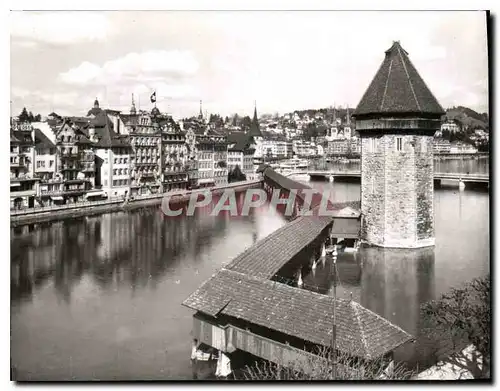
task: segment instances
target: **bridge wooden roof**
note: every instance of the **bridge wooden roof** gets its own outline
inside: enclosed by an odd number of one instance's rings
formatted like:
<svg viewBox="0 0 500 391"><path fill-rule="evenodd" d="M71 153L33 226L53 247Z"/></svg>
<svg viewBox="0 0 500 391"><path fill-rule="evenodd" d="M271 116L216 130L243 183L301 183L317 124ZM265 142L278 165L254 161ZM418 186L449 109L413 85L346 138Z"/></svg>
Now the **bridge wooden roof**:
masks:
<svg viewBox="0 0 500 391"><path fill-rule="evenodd" d="M303 216L295 219L289 223L275 231L249 248L234 259L231 263L226 266L227 269L268 279L272 277L293 257L318 237L318 236L332 221L331 217L313 217Z"/></svg>
<svg viewBox="0 0 500 391"><path fill-rule="evenodd" d="M224 315L236 318L314 343L329 346L331 340L333 319L332 310L334 301L332 297L293 287L266 279L251 276L231 270L222 269L182 303L187 307L213 316ZM354 301L338 299L334 302L336 306L337 344L339 350L355 356L371 359L379 357L412 339L410 334Z"/></svg>

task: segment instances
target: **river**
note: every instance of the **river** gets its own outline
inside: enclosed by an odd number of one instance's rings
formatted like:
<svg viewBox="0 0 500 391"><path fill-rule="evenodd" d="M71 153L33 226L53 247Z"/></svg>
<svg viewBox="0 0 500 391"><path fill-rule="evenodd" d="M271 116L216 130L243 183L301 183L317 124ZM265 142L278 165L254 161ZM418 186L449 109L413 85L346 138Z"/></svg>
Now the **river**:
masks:
<svg viewBox="0 0 500 391"><path fill-rule="evenodd" d="M211 217L201 213L193 217L167 219L155 208L76 219L11 230L11 361L18 380L171 380L191 379L190 356L192 311L179 305L183 300L221 267L249 246L285 224L283 217L267 205L248 217ZM436 248L409 251L363 248L355 255L343 254L338 261L340 284L337 290L339 297L350 297L418 336L419 332L418 305L466 281L489 273L489 195L487 191L466 190L461 193L456 187L435 190ZM315 187L332 186L338 201L359 199L360 183L314 182ZM425 344L418 343L399 349L395 358L424 365L428 359ZM326 267L319 267L313 274L304 277L305 284L331 286Z"/></svg>

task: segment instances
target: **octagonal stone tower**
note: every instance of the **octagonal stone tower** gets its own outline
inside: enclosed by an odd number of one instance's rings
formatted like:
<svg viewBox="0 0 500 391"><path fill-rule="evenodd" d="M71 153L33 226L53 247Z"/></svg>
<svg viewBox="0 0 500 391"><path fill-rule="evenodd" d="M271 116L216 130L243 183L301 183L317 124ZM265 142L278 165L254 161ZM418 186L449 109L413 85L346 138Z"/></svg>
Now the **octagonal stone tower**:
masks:
<svg viewBox="0 0 500 391"><path fill-rule="evenodd" d="M408 54L401 46L399 42L394 42L391 48L385 52L385 59L361 100L353 115L356 121L356 129L360 135L362 148L361 159L361 211L362 215L361 236L362 242L376 246L398 248L413 248L434 246L433 176L433 136L439 128L444 111L426 85L409 59Z"/></svg>

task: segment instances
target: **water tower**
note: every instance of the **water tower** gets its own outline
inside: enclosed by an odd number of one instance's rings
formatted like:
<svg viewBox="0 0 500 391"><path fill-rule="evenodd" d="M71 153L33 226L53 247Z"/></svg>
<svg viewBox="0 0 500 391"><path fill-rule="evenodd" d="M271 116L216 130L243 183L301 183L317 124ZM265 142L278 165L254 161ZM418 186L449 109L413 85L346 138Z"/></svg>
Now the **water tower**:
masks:
<svg viewBox="0 0 500 391"><path fill-rule="evenodd" d="M402 48L399 42L394 42L391 48L385 52L385 59L361 100L353 115L361 140L361 210L362 216L361 241L370 245L393 248L414 248L434 245L433 173L433 135L439 129L444 111L411 62L406 51Z"/></svg>

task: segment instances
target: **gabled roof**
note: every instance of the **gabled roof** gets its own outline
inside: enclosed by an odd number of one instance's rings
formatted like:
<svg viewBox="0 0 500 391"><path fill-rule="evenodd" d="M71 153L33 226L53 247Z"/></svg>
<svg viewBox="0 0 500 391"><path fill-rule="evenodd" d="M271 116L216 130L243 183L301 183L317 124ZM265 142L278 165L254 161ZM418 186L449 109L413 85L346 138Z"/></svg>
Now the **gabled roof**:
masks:
<svg viewBox="0 0 500 391"><path fill-rule="evenodd" d="M113 125L111 121L107 116L105 112L101 112L92 122L91 125L94 126L96 137L97 135L98 140L95 146L99 148L124 147L128 148L131 147L128 136L124 135L119 135L113 131Z"/></svg>
<svg viewBox="0 0 500 391"><path fill-rule="evenodd" d="M227 139L228 144L235 144L231 147L227 149L230 151L243 151L249 149L253 142L253 137L247 133L241 132L232 132L228 134Z"/></svg>
<svg viewBox="0 0 500 391"><path fill-rule="evenodd" d="M332 297L293 287L266 279L246 275L232 270L222 269L185 300L183 305L213 316L224 315L240 319L292 336L317 344L329 346L331 341L333 317L332 309L335 302L337 333L337 349L351 355L371 359L379 357L413 339L408 333L371 311L352 301L340 299L334 301Z"/></svg>
<svg viewBox="0 0 500 391"><path fill-rule="evenodd" d="M44 148L55 148L55 146L53 142L39 129L35 129L35 149Z"/></svg>
<svg viewBox="0 0 500 391"><path fill-rule="evenodd" d="M362 98L355 111L352 117L358 117L366 115L389 114L424 114L436 116L444 115L444 111L419 74L409 59L408 54L401 46L399 42L394 42L391 48L385 52L385 59Z"/></svg>
<svg viewBox="0 0 500 391"><path fill-rule="evenodd" d="M20 144L21 142L14 134L14 132L11 128L10 133L10 143L13 144Z"/></svg>

